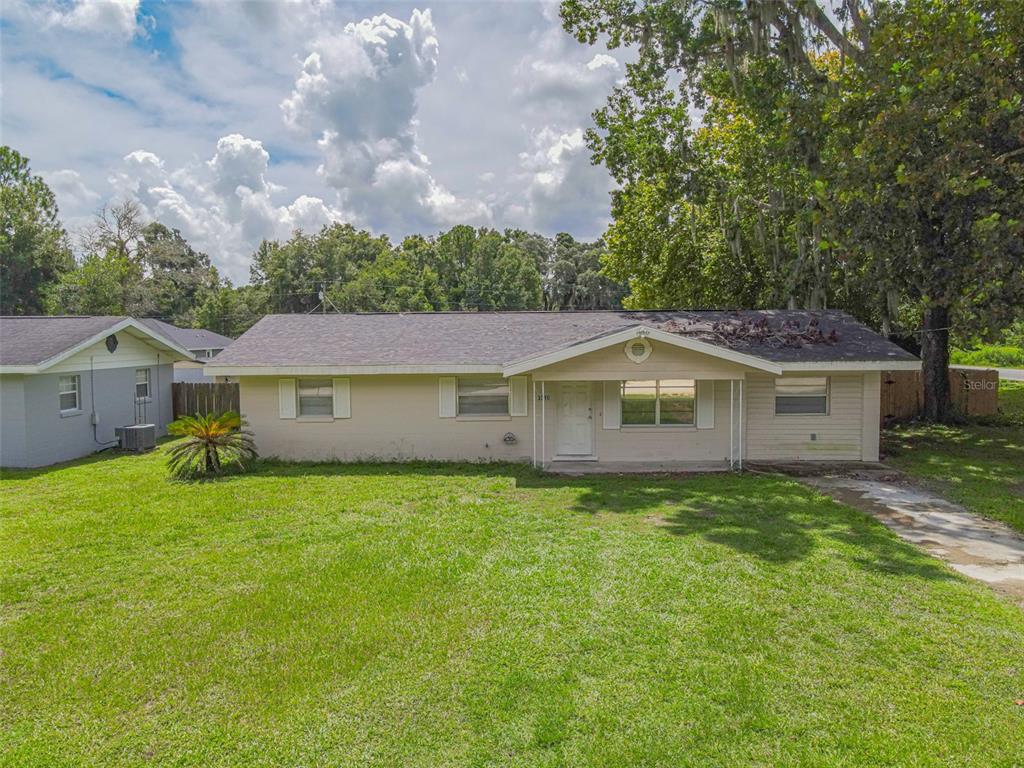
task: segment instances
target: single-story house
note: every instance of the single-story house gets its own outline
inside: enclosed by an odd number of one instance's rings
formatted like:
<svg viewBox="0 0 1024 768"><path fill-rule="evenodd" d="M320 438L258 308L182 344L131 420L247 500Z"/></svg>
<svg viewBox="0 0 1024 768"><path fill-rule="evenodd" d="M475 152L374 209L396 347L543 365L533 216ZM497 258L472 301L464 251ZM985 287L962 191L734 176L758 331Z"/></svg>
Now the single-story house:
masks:
<svg viewBox="0 0 1024 768"><path fill-rule="evenodd" d="M392 313L266 316L205 367L207 375L226 376L240 384L240 405L262 455L294 459L357 459L524 460L546 468L558 462L594 462L614 465L740 467L744 461L876 461L879 450L880 371L919 368L921 361L844 313L833 311L585 311L547 312Z"/></svg>
<svg viewBox="0 0 1024 768"><path fill-rule="evenodd" d="M166 434L166 424L172 420L172 366L177 361L193 359L188 350L134 318L113 316L60 317L46 316L0 317L0 467L37 467L77 458L117 444L116 427L154 423L157 435Z"/></svg>
<svg viewBox="0 0 1024 768"><path fill-rule="evenodd" d="M156 332L173 341L191 353L195 359L174 363L173 382L200 382L209 381L203 374L204 363L217 355L234 340L230 338L205 329L181 328L155 318L140 318L139 321Z"/></svg>

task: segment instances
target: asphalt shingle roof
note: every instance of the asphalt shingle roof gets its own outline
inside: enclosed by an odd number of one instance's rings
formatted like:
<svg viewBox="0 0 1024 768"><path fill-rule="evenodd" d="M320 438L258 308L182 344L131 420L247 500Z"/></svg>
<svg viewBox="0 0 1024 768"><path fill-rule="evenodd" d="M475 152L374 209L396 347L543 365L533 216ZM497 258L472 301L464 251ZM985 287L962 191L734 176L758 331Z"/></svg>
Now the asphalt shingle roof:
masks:
<svg viewBox="0 0 1024 768"><path fill-rule="evenodd" d="M0 318L0 365L37 365L115 325L126 318L122 316L20 316Z"/></svg>
<svg viewBox="0 0 1024 768"><path fill-rule="evenodd" d="M138 318L140 322L174 342L180 346L191 351L210 349L223 349L232 343L233 339L205 329L181 328L154 318Z"/></svg>
<svg viewBox="0 0 1024 768"><path fill-rule="evenodd" d="M742 311L672 311L655 311L385 313L265 316L216 358L217 366L476 365L502 365L566 347L640 324L680 333L773 362L891 361L918 359L843 312L833 311L746 310ZM785 346L770 342L722 336L720 323L744 326L760 321L766 322L771 329L794 323L804 329L813 320L826 336L835 330L834 343L805 343L801 346Z"/></svg>

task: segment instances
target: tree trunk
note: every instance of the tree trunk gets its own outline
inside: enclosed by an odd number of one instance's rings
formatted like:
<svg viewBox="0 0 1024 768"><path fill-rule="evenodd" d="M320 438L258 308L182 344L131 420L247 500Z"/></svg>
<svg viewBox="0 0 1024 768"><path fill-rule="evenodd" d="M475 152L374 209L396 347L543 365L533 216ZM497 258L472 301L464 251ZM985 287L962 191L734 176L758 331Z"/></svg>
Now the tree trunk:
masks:
<svg viewBox="0 0 1024 768"><path fill-rule="evenodd" d="M922 375L924 393L923 414L926 421L947 422L952 417L949 381L949 309L944 306L933 306L925 309L921 350L923 362Z"/></svg>

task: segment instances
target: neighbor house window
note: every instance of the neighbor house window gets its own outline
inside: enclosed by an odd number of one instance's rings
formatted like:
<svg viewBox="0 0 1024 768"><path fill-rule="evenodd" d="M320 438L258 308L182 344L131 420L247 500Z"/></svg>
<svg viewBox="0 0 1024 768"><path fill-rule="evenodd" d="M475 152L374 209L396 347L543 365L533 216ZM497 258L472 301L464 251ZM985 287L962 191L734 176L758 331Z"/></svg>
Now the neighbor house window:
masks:
<svg viewBox="0 0 1024 768"><path fill-rule="evenodd" d="M298 379L298 416L333 416L333 387L331 379Z"/></svg>
<svg viewBox="0 0 1024 768"><path fill-rule="evenodd" d="M824 377L785 377L775 379L775 415L827 414L828 410L828 379Z"/></svg>
<svg viewBox="0 0 1024 768"><path fill-rule="evenodd" d="M136 370L135 375L136 380L135 385L135 395L137 400L148 399L150 396L150 368L141 368Z"/></svg>
<svg viewBox="0 0 1024 768"><path fill-rule="evenodd" d="M509 415L509 386L507 380L495 376L495 378L458 378L458 415L482 415L505 416Z"/></svg>
<svg viewBox="0 0 1024 768"><path fill-rule="evenodd" d="M621 421L622 425L649 426L691 425L695 424L695 380L635 380L622 382L621 397Z"/></svg>
<svg viewBox="0 0 1024 768"><path fill-rule="evenodd" d="M80 377L76 375L59 376L59 407L61 412L68 412L80 410Z"/></svg>

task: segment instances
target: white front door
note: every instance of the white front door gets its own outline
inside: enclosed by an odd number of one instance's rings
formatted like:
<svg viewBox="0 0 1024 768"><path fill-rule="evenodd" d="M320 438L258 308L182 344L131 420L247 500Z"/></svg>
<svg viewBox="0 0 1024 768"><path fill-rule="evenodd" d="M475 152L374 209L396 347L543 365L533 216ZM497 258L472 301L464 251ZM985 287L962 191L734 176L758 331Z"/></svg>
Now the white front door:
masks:
<svg viewBox="0 0 1024 768"><path fill-rule="evenodd" d="M556 454L567 456L587 456L592 454L593 422L593 415L591 403L591 386L589 382L564 382L560 384L557 407L557 439Z"/></svg>

